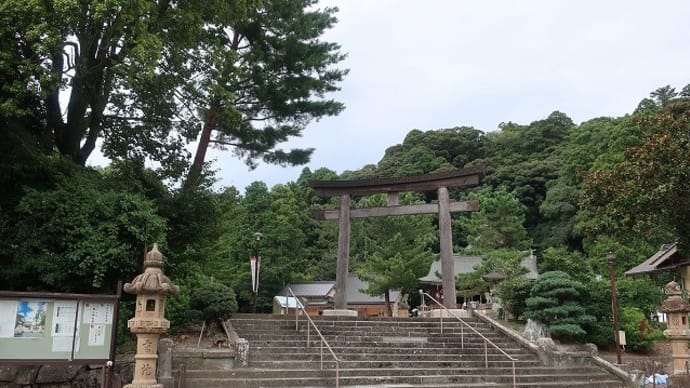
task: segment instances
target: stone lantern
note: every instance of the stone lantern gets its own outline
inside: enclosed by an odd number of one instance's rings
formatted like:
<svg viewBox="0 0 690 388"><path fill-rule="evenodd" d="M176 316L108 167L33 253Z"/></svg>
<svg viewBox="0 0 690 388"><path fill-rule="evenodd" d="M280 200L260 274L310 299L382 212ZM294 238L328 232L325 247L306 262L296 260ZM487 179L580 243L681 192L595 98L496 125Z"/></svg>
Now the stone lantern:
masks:
<svg viewBox="0 0 690 388"><path fill-rule="evenodd" d="M661 310L667 314L667 328L663 334L670 340L672 349L673 369L673 374L685 374L688 367L688 360L690 360L690 353L688 347L688 340L690 340L690 330L688 320L688 312L690 312L690 304L687 300L682 298L680 286L676 282L672 281L665 286L665 290L667 297L662 304Z"/></svg>
<svg viewBox="0 0 690 388"><path fill-rule="evenodd" d="M124 284L124 291L129 293L136 294L136 301L135 316L128 321L128 329L137 336L137 351L135 357L135 369L132 383L125 386L125 388L163 388L163 384L158 384L156 370L158 357L157 352L159 335L167 330L170 326L170 322L164 318L166 294L174 294L179 291L179 287L173 284L169 278L162 273L163 257L155 243L152 249L147 254L144 260L144 272L136 276L132 282Z"/></svg>

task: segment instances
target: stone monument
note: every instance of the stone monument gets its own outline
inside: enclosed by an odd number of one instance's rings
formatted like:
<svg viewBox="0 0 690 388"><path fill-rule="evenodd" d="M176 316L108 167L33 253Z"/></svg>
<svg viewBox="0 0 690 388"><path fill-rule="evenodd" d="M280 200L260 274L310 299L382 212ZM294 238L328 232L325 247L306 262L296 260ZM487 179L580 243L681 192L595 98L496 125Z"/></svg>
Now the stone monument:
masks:
<svg viewBox="0 0 690 388"><path fill-rule="evenodd" d="M173 284L169 278L162 273L163 257L155 243L152 249L146 255L144 262L144 272L136 276L132 282L124 284L124 291L129 293L136 294L136 301L135 316L128 321L128 329L137 336L137 351L135 357L135 369L132 383L124 386L126 388L163 388L163 384L158 384L156 371L158 357L157 353L159 336L170 327L170 322L164 318L166 294L174 294L179 291L179 287Z"/></svg>
<svg viewBox="0 0 690 388"><path fill-rule="evenodd" d="M688 320L688 312L690 312L690 303L682 297L681 287L676 282L672 281L665 286L665 291L667 297L662 304L661 310L668 315L667 324L667 329L662 333L670 340L672 349L673 370L671 374L685 374L688 367L688 360L690 360L690 352L688 348L688 340L690 340L690 330Z"/></svg>

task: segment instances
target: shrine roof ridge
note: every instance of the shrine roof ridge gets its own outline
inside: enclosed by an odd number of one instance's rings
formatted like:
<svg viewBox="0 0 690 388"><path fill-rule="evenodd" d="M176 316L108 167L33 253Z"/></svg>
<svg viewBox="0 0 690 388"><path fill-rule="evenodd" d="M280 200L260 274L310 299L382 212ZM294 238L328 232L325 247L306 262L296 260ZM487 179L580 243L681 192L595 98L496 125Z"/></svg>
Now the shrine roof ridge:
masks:
<svg viewBox="0 0 690 388"><path fill-rule="evenodd" d="M423 190L429 190L444 186L449 187L456 187L460 186L464 187L475 186L479 184L479 178L485 174L487 168L483 163L472 167L436 173L411 176L378 178L357 180L309 181L307 185L316 190L318 194L323 195L358 194L366 194L386 192L397 192Z"/></svg>

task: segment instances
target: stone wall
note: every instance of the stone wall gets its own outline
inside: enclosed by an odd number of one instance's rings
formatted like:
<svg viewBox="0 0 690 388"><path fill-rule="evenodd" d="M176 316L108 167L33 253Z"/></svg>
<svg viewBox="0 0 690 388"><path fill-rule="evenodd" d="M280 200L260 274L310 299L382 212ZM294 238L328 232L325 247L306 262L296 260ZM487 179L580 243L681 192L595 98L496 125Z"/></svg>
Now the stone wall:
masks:
<svg viewBox="0 0 690 388"><path fill-rule="evenodd" d="M100 388L103 371L103 367L94 365L72 366L54 365L32 366L16 366L0 365L0 388ZM129 362L116 363L113 369L112 383L111 388L120 388L126 383L132 380L134 364Z"/></svg>

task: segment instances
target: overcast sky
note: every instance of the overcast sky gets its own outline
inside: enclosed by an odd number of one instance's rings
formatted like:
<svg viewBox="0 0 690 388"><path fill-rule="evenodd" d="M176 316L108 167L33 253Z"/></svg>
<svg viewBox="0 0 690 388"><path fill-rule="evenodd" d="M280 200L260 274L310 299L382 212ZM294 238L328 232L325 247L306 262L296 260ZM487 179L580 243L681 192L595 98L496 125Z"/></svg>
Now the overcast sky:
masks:
<svg viewBox="0 0 690 388"><path fill-rule="evenodd" d="M550 0L546 1L332 0L320 4L339 8L337 25L324 36L325 40L338 42L348 57L341 65L351 71L341 86L342 90L330 96L345 103L346 109L338 117L328 117L310 124L299 139L290 142L287 147L316 147L309 166L313 170L324 166L339 173L379 162L387 147L400 143L411 129L430 130L460 126L472 126L483 131L494 131L501 122L527 123L544 118L555 110L563 111L577 123L599 116L619 116L633 111L639 101L656 88L669 84L679 90L690 81L690 0L662 1ZM262 165L252 171L228 153L212 152L220 180L216 187L234 186L241 191L253 181L263 181L269 186L296 180L304 166L290 168Z"/></svg>

